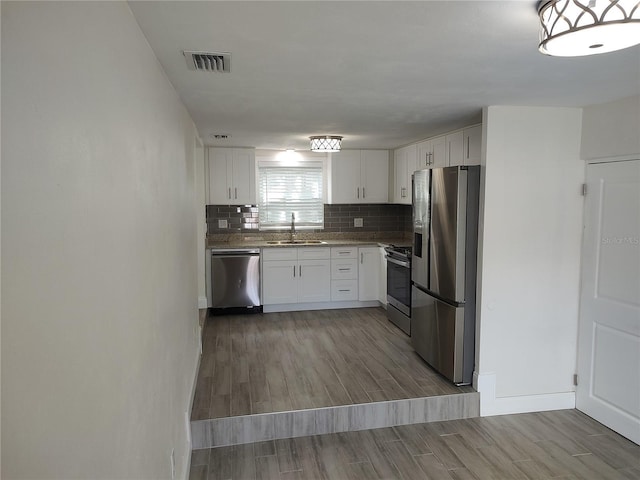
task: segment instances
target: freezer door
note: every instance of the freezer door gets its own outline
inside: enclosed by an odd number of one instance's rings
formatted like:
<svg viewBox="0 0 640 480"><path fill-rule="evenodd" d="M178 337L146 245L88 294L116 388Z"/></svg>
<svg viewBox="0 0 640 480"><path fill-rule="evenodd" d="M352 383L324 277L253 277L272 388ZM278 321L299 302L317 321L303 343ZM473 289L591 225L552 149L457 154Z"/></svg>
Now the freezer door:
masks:
<svg viewBox="0 0 640 480"><path fill-rule="evenodd" d="M464 343L464 307L454 307L431 296L414 286L412 290L412 309L411 340L413 348L422 358L436 370L456 384L467 383L463 377Z"/></svg>
<svg viewBox="0 0 640 480"><path fill-rule="evenodd" d="M425 169L414 172L413 178L413 230L412 267L412 280L416 283L425 287L428 285L428 280L429 266L428 262L429 254L428 247L429 243L430 195L430 174L431 170Z"/></svg>
<svg viewBox="0 0 640 480"><path fill-rule="evenodd" d="M465 251L466 231L467 171L458 167L447 167L440 169L434 169L431 173L431 211L430 234L430 257L428 290L453 303L461 303L465 301Z"/></svg>

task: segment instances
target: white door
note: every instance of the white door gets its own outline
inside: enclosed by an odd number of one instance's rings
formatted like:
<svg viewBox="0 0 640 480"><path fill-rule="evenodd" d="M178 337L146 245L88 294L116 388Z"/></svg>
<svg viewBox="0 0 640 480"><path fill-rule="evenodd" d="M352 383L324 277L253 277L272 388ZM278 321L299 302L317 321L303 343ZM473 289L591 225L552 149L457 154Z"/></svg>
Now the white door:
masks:
<svg viewBox="0 0 640 480"><path fill-rule="evenodd" d="M588 165L587 170L587 190L585 206L585 227L582 260L582 281L579 326L577 408L636 443L640 443L640 160Z"/></svg>

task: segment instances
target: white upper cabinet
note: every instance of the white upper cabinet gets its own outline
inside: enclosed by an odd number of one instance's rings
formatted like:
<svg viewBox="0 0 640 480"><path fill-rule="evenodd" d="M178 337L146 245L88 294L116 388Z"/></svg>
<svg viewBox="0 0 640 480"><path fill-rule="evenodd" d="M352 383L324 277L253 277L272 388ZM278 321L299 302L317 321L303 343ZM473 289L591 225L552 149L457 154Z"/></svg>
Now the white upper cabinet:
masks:
<svg viewBox="0 0 640 480"><path fill-rule="evenodd" d="M411 204L411 176L416 169L417 150L416 144L394 150L394 189L392 202L398 204Z"/></svg>
<svg viewBox="0 0 640 480"><path fill-rule="evenodd" d="M443 136L438 137L422 141L414 145L417 149L417 157L416 170L427 168L438 168L448 166L447 147L446 137Z"/></svg>
<svg viewBox="0 0 640 480"><path fill-rule="evenodd" d="M455 166L464 165L464 150L463 146L464 142L463 131L458 131L451 134L446 135L446 141L447 149L446 153L448 161L445 163L449 166Z"/></svg>
<svg viewBox="0 0 640 480"><path fill-rule="evenodd" d="M477 125L463 130L464 140L463 139L464 149L464 165L479 165L481 160L482 125Z"/></svg>
<svg viewBox="0 0 640 480"><path fill-rule="evenodd" d="M209 204L256 204L255 181L255 150L251 148L212 148L208 148L209 174Z"/></svg>
<svg viewBox="0 0 640 480"><path fill-rule="evenodd" d="M432 161L428 168L442 168L448 166L447 149L447 144L445 135L432 139Z"/></svg>
<svg viewBox="0 0 640 480"><path fill-rule="evenodd" d="M329 203L334 204L363 203L386 203L388 199L388 184L389 154L387 150L343 150L343 151L331 154L331 179Z"/></svg>

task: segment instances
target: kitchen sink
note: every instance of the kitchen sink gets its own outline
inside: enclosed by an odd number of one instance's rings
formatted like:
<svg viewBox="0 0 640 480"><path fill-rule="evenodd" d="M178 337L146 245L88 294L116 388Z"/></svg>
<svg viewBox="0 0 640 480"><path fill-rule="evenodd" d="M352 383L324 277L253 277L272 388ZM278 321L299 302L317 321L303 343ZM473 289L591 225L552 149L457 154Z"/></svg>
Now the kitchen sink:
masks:
<svg viewBox="0 0 640 480"><path fill-rule="evenodd" d="M326 242L325 241L317 240L284 240L280 241L268 241L265 243L272 245L300 245L321 244L326 244Z"/></svg>

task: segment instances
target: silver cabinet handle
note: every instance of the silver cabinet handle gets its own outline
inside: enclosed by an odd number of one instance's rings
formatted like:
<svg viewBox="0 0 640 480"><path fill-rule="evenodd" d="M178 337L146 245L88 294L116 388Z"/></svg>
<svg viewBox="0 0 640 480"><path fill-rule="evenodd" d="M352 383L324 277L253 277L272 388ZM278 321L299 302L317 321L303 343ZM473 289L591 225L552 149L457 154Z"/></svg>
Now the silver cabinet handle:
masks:
<svg viewBox="0 0 640 480"><path fill-rule="evenodd" d="M228 190L228 198L231 199L231 187L229 187Z"/></svg>
<svg viewBox="0 0 640 480"><path fill-rule="evenodd" d="M238 198L237 193L237 187L235 187L234 189L235 197L233 198L237 199Z"/></svg>
<svg viewBox="0 0 640 480"><path fill-rule="evenodd" d="M340 268L337 270L342 271L348 271L351 269L349 268Z"/></svg>
<svg viewBox="0 0 640 480"><path fill-rule="evenodd" d="M360 196L360 189L361 188L357 187L357 197L359 200Z"/></svg>
<svg viewBox="0 0 640 480"><path fill-rule="evenodd" d="M361 264L363 264L363 252L361 252L360 255Z"/></svg>
<svg viewBox="0 0 640 480"><path fill-rule="evenodd" d="M348 292L351 290L349 289L339 289L339 292Z"/></svg>
<svg viewBox="0 0 640 480"><path fill-rule="evenodd" d="M299 269L299 277L303 276L302 275L302 267L300 264Z"/></svg>
<svg viewBox="0 0 640 480"><path fill-rule="evenodd" d="M467 153L466 158L469 159L469 154L470 142L470 138L471 137L467 136Z"/></svg>
<svg viewBox="0 0 640 480"><path fill-rule="evenodd" d="M365 187L362 187L362 195L363 199L366 198L365 189Z"/></svg>
<svg viewBox="0 0 640 480"><path fill-rule="evenodd" d="M296 273L295 264L293 267L293 276L294 278L296 277Z"/></svg>

